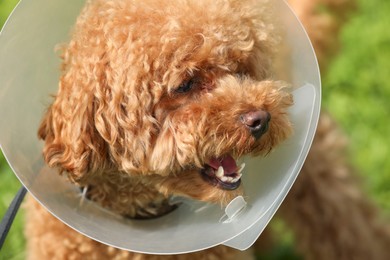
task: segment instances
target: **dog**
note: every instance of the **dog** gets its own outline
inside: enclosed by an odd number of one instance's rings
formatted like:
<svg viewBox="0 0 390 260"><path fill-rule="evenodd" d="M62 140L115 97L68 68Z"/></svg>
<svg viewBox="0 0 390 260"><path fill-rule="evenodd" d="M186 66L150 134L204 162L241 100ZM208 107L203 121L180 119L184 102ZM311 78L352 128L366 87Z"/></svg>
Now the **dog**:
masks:
<svg viewBox="0 0 390 260"><path fill-rule="evenodd" d="M127 218L148 219L168 214L175 208L168 202L171 195L180 195L203 201L225 205L237 196L244 193L241 183L242 168L236 162L243 155L265 156L292 134L292 127L286 111L294 102L288 84L273 78L273 60L279 47L279 33L275 27L268 1L240 0L196 0L176 1L95 0L88 2L77 20L71 40L66 46L62 54L63 65L58 92L43 118L38 134L44 142L43 155L46 163L80 187L88 187L87 198L115 213ZM371 259L384 259L386 234L377 223L372 206L347 188L355 186L343 161L337 160L340 148L330 136L340 136L335 132L336 126L324 115L320 121L318 134L300 177L280 211L297 235L298 246L307 258L324 259ZM124 251L101 244L73 231L52 216L30 197L28 203L26 234L28 238L28 255L32 259L249 259L253 257L251 250L243 252L221 246L194 253L170 256L156 256ZM346 227L365 246L347 245L341 243L346 237L338 237L339 220L333 218L327 223L321 223L323 213L336 211L344 218L355 211L359 219ZM337 201L329 201L332 191L348 205L342 205ZM307 3L301 4L291 1L298 6L314 6ZM331 227L333 232L319 233ZM366 243L367 238L372 238L372 243ZM331 148L324 153L323 147ZM317 205L324 202L323 209Z"/></svg>

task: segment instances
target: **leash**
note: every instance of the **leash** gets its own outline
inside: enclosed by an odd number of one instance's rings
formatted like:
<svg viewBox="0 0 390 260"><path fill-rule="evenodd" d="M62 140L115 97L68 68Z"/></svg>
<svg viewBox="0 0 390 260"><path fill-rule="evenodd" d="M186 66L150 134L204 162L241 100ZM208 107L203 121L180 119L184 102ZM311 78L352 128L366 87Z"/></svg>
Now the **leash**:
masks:
<svg viewBox="0 0 390 260"><path fill-rule="evenodd" d="M17 193L10 205L2 220L0 224L0 251L2 247L6 238L11 227L17 212L24 198L27 191L24 187L25 186L22 186Z"/></svg>

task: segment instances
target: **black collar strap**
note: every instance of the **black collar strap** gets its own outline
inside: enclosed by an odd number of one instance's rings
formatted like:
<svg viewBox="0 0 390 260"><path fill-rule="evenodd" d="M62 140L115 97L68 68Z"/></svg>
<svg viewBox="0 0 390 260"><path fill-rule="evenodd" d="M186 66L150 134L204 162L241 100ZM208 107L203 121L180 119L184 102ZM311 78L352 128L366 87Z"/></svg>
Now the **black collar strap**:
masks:
<svg viewBox="0 0 390 260"><path fill-rule="evenodd" d="M17 193L10 205L2 220L0 224L0 251L2 247L8 233L13 222L17 212L24 197L27 191L24 187L25 186L22 186Z"/></svg>

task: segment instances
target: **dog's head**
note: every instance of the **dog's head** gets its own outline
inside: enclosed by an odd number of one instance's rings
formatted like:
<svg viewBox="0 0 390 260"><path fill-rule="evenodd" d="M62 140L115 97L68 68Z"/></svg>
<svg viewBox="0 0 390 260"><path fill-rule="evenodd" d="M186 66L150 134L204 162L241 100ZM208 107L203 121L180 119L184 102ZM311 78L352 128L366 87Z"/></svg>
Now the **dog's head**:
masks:
<svg viewBox="0 0 390 260"><path fill-rule="evenodd" d="M45 140L44 156L47 163L67 172L73 181L87 183L97 172L114 171L148 178L160 191L168 194L181 193L201 200L226 202L239 192L241 170L236 160L246 154L266 154L290 134L292 130L285 110L292 104L292 99L282 82L271 80L272 59L278 40L266 1L220 0L213 1L199 0L160 1L154 0L95 0L89 2L78 19L73 35L63 54L63 71L57 96L46 114L39 131L40 137Z"/></svg>

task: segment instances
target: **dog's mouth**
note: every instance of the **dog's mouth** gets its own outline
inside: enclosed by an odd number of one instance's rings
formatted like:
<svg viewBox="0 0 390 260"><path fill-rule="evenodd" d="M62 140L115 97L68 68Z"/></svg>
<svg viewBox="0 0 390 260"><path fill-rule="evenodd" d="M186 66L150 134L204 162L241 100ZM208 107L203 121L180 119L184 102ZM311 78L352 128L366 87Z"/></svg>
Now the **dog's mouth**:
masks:
<svg viewBox="0 0 390 260"><path fill-rule="evenodd" d="M242 163L240 167L238 167L235 159L230 155L226 155L218 158L211 158L208 163L206 163L200 171L201 174L204 180L208 182L212 185L225 190L235 190L240 186L241 182L241 178L242 174L241 173L246 164Z"/></svg>

